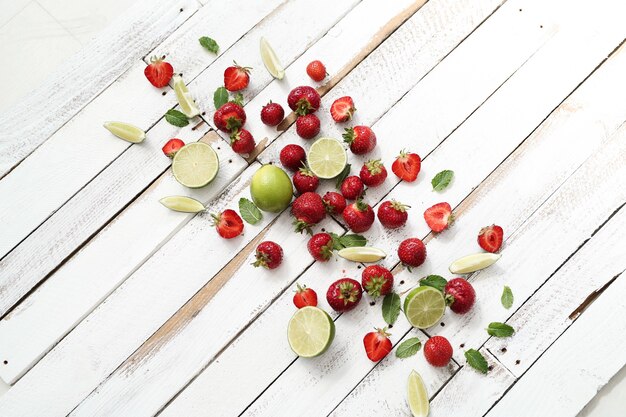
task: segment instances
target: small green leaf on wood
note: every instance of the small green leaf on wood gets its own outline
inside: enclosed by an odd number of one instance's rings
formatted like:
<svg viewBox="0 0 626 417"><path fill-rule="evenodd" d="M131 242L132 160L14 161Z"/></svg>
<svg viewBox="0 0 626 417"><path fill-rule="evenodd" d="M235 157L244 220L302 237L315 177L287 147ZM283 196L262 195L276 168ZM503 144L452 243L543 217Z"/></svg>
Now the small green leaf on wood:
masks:
<svg viewBox="0 0 626 417"><path fill-rule="evenodd" d="M345 179L349 176L351 168L351 164L346 164L346 165L343 170L336 178L336 189L340 189L342 184Z"/></svg>
<svg viewBox="0 0 626 417"><path fill-rule="evenodd" d="M258 223L262 218L262 214L261 212L254 203L246 198L240 198L239 203L239 210L242 217L246 222L253 225Z"/></svg>
<svg viewBox="0 0 626 417"><path fill-rule="evenodd" d="M438 275L429 275L419 280L420 286L429 286L437 289L443 292L445 287L447 283L446 279Z"/></svg>
<svg viewBox="0 0 626 417"><path fill-rule="evenodd" d="M218 109L228 102L229 98L229 94L227 89L224 87L220 87L215 90L213 98L215 108Z"/></svg>
<svg viewBox="0 0 626 417"><path fill-rule="evenodd" d="M482 373L485 374L488 372L488 365L486 360L482 354L478 351L474 349L468 349L464 354L468 364L473 368Z"/></svg>
<svg viewBox="0 0 626 417"><path fill-rule="evenodd" d="M189 123L187 116L183 113L177 110L171 109L166 112L165 117L166 121L171 124L178 127L183 127L188 125Z"/></svg>
<svg viewBox="0 0 626 417"><path fill-rule="evenodd" d="M488 325L487 330L488 334L495 337L509 337L513 335L515 331L510 325L503 323L497 322L493 322Z"/></svg>
<svg viewBox="0 0 626 417"><path fill-rule="evenodd" d="M356 234L347 234L340 237L339 240L340 243L343 248L351 247L364 246L367 244L367 240L364 236Z"/></svg>
<svg viewBox="0 0 626 417"><path fill-rule="evenodd" d="M400 312L400 298L398 294L394 292L391 292L384 297L382 305L382 313L384 321L390 325L394 324L398 317Z"/></svg>
<svg viewBox="0 0 626 417"><path fill-rule="evenodd" d="M217 54L218 50L219 50L219 46L215 40L209 37L205 36L204 36L200 38L199 39L199 43L206 49L211 52L215 54Z"/></svg>
<svg viewBox="0 0 626 417"><path fill-rule="evenodd" d="M401 343L396 350L396 356L403 359L415 355L421 348L421 341L416 337L408 339Z"/></svg>
<svg viewBox="0 0 626 417"><path fill-rule="evenodd" d="M501 302L503 306L507 309L510 309L512 306L514 301L514 297L511 288L507 286L504 286L503 291L501 298Z"/></svg>
<svg viewBox="0 0 626 417"><path fill-rule="evenodd" d="M434 191L441 191L448 187L454 176L454 172L450 170L444 170L435 175L435 176L431 181L432 186Z"/></svg>

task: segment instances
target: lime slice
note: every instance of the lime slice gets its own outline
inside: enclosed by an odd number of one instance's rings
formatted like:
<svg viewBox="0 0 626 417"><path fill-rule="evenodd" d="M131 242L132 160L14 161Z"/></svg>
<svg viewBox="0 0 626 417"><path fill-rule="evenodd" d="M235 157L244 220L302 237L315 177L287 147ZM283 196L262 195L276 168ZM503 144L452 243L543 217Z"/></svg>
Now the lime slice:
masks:
<svg viewBox="0 0 626 417"><path fill-rule="evenodd" d="M422 286L411 290L405 299L404 304L404 311L407 319L412 326L420 329L424 329L432 326L439 322L445 311L446 305L442 292L432 287L426 286Z"/></svg>
<svg viewBox="0 0 626 417"><path fill-rule="evenodd" d="M450 264L449 269L452 274L468 274L488 267L496 262L501 256L500 254L488 253L477 253L460 258Z"/></svg>
<svg viewBox="0 0 626 417"><path fill-rule="evenodd" d="M429 413L429 400L425 385L420 375L414 370L412 370L408 378L407 391L407 398L413 417L426 417Z"/></svg>
<svg viewBox="0 0 626 417"><path fill-rule="evenodd" d="M331 344L334 338L335 332L335 325L332 319L325 311L316 307L308 306L300 309L293 315L288 324L288 340L291 348L299 357L312 357L317 356L325 352Z"/></svg>
<svg viewBox="0 0 626 417"><path fill-rule="evenodd" d="M192 118L200 114L200 111L192 97L181 76L175 75L173 79L174 90L181 110L188 118Z"/></svg>
<svg viewBox="0 0 626 417"><path fill-rule="evenodd" d="M219 169L219 160L217 154L208 144L201 142L189 143L183 147L176 153L172 162L172 172L177 181L181 184L190 188L200 188L210 183L215 177Z"/></svg>
<svg viewBox="0 0 626 417"><path fill-rule="evenodd" d="M260 42L260 51L263 62L266 68L271 75L275 78L281 80L283 79L285 72L283 67L278 59L278 57L269 43L264 37L261 37Z"/></svg>
<svg viewBox="0 0 626 417"><path fill-rule="evenodd" d="M333 178L339 175L345 168L347 161L347 155L342 143L335 139L323 137L315 141L311 146L308 152L307 159L309 167L314 174L320 178L325 179Z"/></svg>
<svg viewBox="0 0 626 417"><path fill-rule="evenodd" d="M199 201L195 199L189 197L181 196L169 196L163 198L159 200L161 204L170 209L175 211L189 213L196 213L205 210L204 205Z"/></svg>
<svg viewBox="0 0 626 417"><path fill-rule="evenodd" d="M132 143L140 143L145 139L146 135L144 131L137 127L133 125L126 123L122 122L108 121L102 125L114 135L122 139Z"/></svg>
<svg viewBox="0 0 626 417"><path fill-rule="evenodd" d="M373 247L362 246L364 247L350 247L342 249L338 252L338 255L345 259L352 261L357 262L371 263L376 262L386 257L386 254L383 250Z"/></svg>

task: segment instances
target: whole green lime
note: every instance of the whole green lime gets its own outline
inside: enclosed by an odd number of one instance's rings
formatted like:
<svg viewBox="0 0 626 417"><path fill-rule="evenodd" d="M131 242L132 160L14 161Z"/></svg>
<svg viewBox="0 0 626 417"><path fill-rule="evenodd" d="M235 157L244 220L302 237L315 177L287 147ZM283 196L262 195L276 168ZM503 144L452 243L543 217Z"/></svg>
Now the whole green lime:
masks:
<svg viewBox="0 0 626 417"><path fill-rule="evenodd" d="M253 175L250 187L252 199L259 209L269 212L279 212L285 209L291 202L293 195L293 190L291 181L288 175L280 168L273 165L264 165Z"/></svg>

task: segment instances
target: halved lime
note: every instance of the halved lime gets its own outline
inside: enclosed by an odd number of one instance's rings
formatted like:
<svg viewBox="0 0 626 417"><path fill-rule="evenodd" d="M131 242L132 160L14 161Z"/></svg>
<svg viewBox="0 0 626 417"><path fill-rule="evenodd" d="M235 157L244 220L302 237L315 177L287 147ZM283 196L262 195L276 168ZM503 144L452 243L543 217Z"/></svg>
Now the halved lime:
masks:
<svg viewBox="0 0 626 417"><path fill-rule="evenodd" d="M145 132L141 129L131 124L126 123L122 122L108 121L103 124L104 127L117 137L132 143L139 143L143 141L146 136Z"/></svg>
<svg viewBox="0 0 626 417"><path fill-rule="evenodd" d="M350 247L342 249L338 252L338 255L345 259L352 261L357 262L371 263L376 262L386 257L386 253L382 250L374 247L363 246L361 247Z"/></svg>
<svg viewBox="0 0 626 417"><path fill-rule="evenodd" d="M408 378L407 391L407 400L412 413L413 417L426 417L429 413L429 398L423 381L420 375L414 370L412 370Z"/></svg>
<svg viewBox="0 0 626 417"><path fill-rule="evenodd" d="M217 154L208 144L201 142L189 143L183 147L176 153L172 162L172 172L177 181L181 184L190 188L200 188L210 183L215 177L219 169L219 160Z"/></svg>
<svg viewBox="0 0 626 417"><path fill-rule="evenodd" d="M342 143L335 139L324 137L315 141L311 146L307 155L307 160L309 167L314 174L320 178L325 179L333 178L339 175L344 169L347 163L347 155Z"/></svg>
<svg viewBox="0 0 626 417"><path fill-rule="evenodd" d="M205 210L204 205L199 201L195 199L189 197L183 196L169 196L163 198L159 200L161 204L170 209L175 211L189 213L196 213Z"/></svg>
<svg viewBox="0 0 626 417"><path fill-rule="evenodd" d="M439 322L445 311L446 305L442 292L432 287L426 286L422 286L411 290L405 299L404 304L404 312L409 323L413 326L420 329L424 329L432 326Z"/></svg>
<svg viewBox="0 0 626 417"><path fill-rule="evenodd" d="M174 90L178 101L180 106L180 110L189 118L192 118L200 114L200 111L192 97L181 76L175 75L173 79Z"/></svg>
<svg viewBox="0 0 626 417"><path fill-rule="evenodd" d="M283 79L285 73L284 69L277 56L275 52L267 40L263 37L261 37L260 42L260 49L261 57L266 68L271 75L275 78L281 80Z"/></svg>
<svg viewBox="0 0 626 417"><path fill-rule="evenodd" d="M312 357L320 355L326 351L333 341L335 333L335 324L329 315L323 310L316 307L308 306L300 309L293 315L288 324L288 340L291 348L299 357Z"/></svg>
<svg viewBox="0 0 626 417"><path fill-rule="evenodd" d="M485 268L495 263L501 256L500 254L490 253L477 253L475 254L469 255L458 259L452 263L449 267L450 272L454 274L468 274Z"/></svg>

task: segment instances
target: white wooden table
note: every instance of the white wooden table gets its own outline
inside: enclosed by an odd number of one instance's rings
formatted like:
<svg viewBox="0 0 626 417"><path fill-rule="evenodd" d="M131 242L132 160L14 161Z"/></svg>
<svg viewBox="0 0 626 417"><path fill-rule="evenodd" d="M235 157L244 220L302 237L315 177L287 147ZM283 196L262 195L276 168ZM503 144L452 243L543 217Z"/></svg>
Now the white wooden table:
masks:
<svg viewBox="0 0 626 417"><path fill-rule="evenodd" d="M59 71L58 76L0 119L0 377L12 386L0 399L0 416L382 416L410 415L405 399L405 381L412 368L421 373L431 396L431 416L575 416L626 362L626 276L626 208L626 64L624 6L617 1L515 0L346 0L234 2L207 0L159 0L140 4ZM320 87L322 134L338 138L344 127L332 122L327 108L338 96L351 95L359 108L352 123L371 125L380 143L371 157L380 157L388 166L403 147L422 155L422 171L416 183L400 183L392 174L381 187L367 191L371 205L394 197L412 206L407 226L390 234L376 223L365 237L390 254L382 263L395 271L397 292L411 288L424 274L437 273L450 278L447 267L452 260L476 250L475 236L481 227L495 222L506 230L502 259L494 266L469 277L479 295L476 307L464 317L447 313L440 326L417 332L402 316L391 330L394 346L409 337L447 336L455 349L452 363L442 370L428 366L421 353L403 361L391 354L377 365L366 358L361 339L368 330L383 323L379 305L362 302L354 312L333 315L338 336L325 356L298 360L285 338L296 280L317 289L321 307L331 312L323 296L328 285L340 276L360 277L360 266L346 261L313 262L306 249L307 236L292 232L290 213L266 214L261 224L247 227L243 236L226 242L213 231L206 213L195 216L167 211L157 200L166 195L190 195L208 204L210 212L235 207L240 197L249 197L249 178L261 164L278 162L278 153L287 142L309 146L296 135L294 125L283 131L263 126L257 114L270 99L285 105L289 89L310 82L303 68L314 58L325 62L329 76ZM246 160L231 151L225 135L212 129L213 92L222 82L222 72L233 60L254 68L251 84L244 92L249 129L260 142L256 159ZM218 178L202 190L187 190L174 180L160 148L170 137L207 142L218 152L221 163ZM150 55L165 55L187 82L204 115L180 130L164 121L163 113L177 104L171 88L153 89L142 74ZM425 239L428 251L427 263L411 272L397 265L396 246L410 235ZM458 218L451 230L431 235L421 216L425 207L448 200ZM278 241L285 250L285 263L275 271L258 270L249 265L261 240ZM104 120L126 120L147 130L147 141L135 146L114 138L101 126ZM286 68L285 80L274 80L265 70L257 50L261 35L270 40ZM488 360L491 371L485 376L467 366L462 352L478 348ZM511 339L491 339L483 329L491 321L507 322L517 330ZM431 191L430 178L443 169L455 170L455 182L441 194ZM221 45L217 56L202 49L196 39L207 34ZM511 286L516 300L510 311L500 305L502 286ZM318 228L343 233L343 224L328 217ZM354 167L364 159L349 155Z"/></svg>

